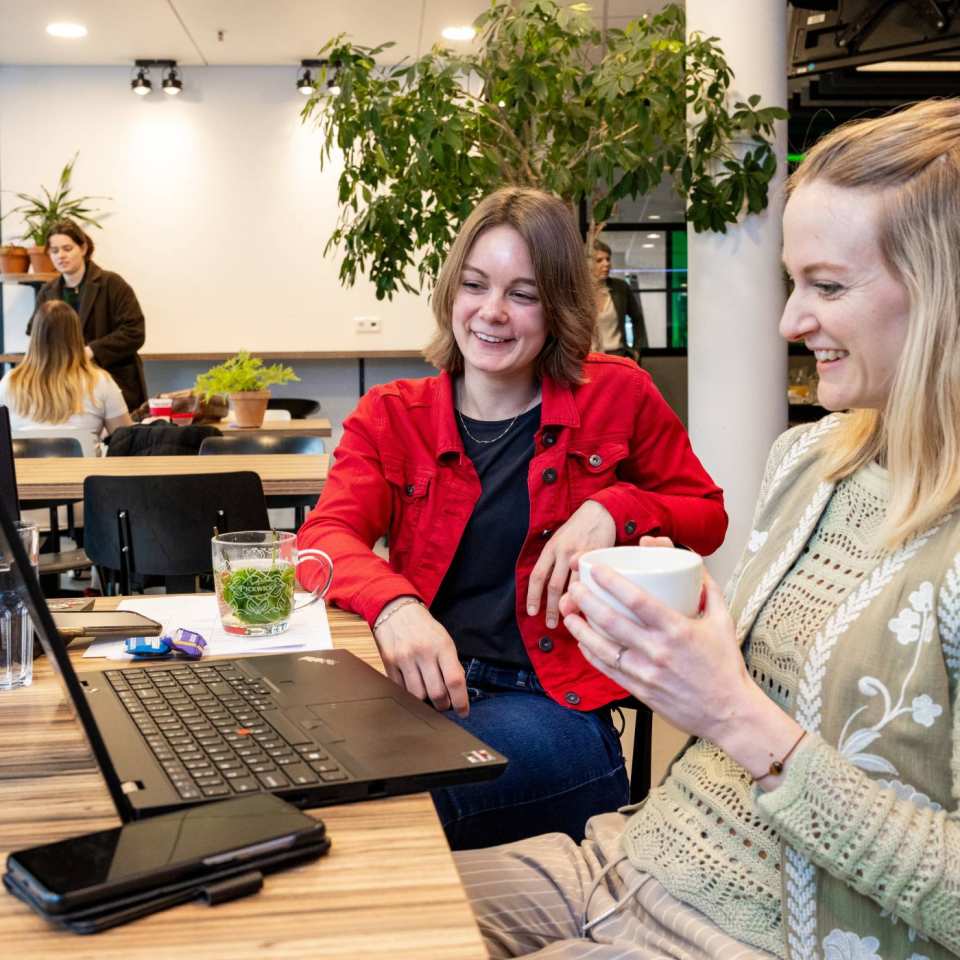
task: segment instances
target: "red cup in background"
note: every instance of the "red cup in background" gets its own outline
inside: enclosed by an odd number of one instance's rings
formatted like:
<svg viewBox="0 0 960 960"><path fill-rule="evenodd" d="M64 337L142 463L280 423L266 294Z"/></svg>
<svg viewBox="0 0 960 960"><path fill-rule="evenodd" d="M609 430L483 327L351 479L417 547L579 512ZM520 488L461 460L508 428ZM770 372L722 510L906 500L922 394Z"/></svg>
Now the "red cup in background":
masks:
<svg viewBox="0 0 960 960"><path fill-rule="evenodd" d="M172 407L173 403L172 398L164 398L150 398L149 403L150 413L151 417L170 419L172 412Z"/></svg>
<svg viewBox="0 0 960 960"><path fill-rule="evenodd" d="M187 426L192 424L194 415L193 412L175 412L171 414L172 421L175 425L182 426Z"/></svg>

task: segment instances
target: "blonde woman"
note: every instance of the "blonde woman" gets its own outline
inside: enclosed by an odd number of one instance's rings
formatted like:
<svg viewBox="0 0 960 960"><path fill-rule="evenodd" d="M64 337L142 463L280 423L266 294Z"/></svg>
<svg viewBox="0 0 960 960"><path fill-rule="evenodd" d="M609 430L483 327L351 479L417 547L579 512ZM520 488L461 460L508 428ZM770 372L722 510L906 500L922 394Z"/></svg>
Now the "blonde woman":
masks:
<svg viewBox="0 0 960 960"><path fill-rule="evenodd" d="M102 434L110 434L118 427L132 424L123 396L115 381L90 358L85 351L78 314L63 301L51 300L42 304L33 318L31 336L24 360L0 380L0 402L9 408L12 432L49 430L52 435L66 431L89 433L89 441L81 440L86 452L93 452Z"/></svg>
<svg viewBox="0 0 960 960"><path fill-rule="evenodd" d="M784 434L772 449L749 543L728 591L729 608L711 580L702 618L682 618L609 570L593 574L640 622L629 621L576 583L561 603L565 623L591 664L693 738L639 810L593 817L581 847L554 835L460 856L459 866L492 957L532 956L554 960L666 957L947 960L960 954L960 201L960 99L924 102L897 114L840 128L816 145L792 179L784 217L783 260L794 285L779 325L785 339L804 343L817 357L820 405L839 413Z"/></svg>

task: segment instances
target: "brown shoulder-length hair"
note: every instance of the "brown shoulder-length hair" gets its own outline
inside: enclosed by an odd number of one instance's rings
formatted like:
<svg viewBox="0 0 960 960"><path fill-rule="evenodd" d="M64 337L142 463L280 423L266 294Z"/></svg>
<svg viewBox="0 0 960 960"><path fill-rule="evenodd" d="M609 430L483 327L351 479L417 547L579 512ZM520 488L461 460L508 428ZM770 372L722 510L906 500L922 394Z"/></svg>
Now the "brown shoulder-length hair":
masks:
<svg viewBox="0 0 960 960"><path fill-rule="evenodd" d="M535 371L537 378L547 376L561 384L582 383L582 366L590 348L596 316L595 288L585 255L584 246L569 209L559 198L535 189L523 187L506 187L489 195L480 202L463 224L441 270L431 302L438 328L425 351L426 358L437 367L455 375L464 371L464 359L452 332L452 311L466 260L477 238L487 230L504 225L512 227L522 236L529 252L547 329L546 341L537 360Z"/></svg>
<svg viewBox="0 0 960 960"><path fill-rule="evenodd" d="M11 372L9 383L12 405L20 415L42 423L57 424L66 422L72 415L82 412L85 400L93 391L101 374L100 370L86 355L79 317L72 307L59 299L42 303L34 315L28 347L23 361Z"/></svg>
<svg viewBox="0 0 960 960"><path fill-rule="evenodd" d="M79 246L85 248L84 258L85 262L90 262L94 251L94 243L91 237L74 221L67 219L57 221L53 224L48 234L48 238L58 234L67 236Z"/></svg>
<svg viewBox="0 0 960 960"><path fill-rule="evenodd" d="M935 522L960 501L960 99L928 100L884 117L845 124L818 142L788 182L791 192L818 181L880 197L877 242L889 268L907 290L909 302L908 328L884 410L853 410L829 437L827 479L842 479L870 460L884 460L890 473L891 491L885 526L886 542L896 546Z"/></svg>

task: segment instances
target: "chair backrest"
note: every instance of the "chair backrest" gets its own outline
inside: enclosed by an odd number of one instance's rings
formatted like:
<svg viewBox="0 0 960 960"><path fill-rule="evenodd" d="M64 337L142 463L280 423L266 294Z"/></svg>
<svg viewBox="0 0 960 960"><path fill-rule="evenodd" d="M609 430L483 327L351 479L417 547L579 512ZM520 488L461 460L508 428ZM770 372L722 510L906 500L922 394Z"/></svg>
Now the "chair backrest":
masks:
<svg viewBox="0 0 960 960"><path fill-rule="evenodd" d="M17 436L12 441L14 457L29 458L72 457L82 457L84 453L80 440L70 436L29 437Z"/></svg>
<svg viewBox="0 0 960 960"><path fill-rule="evenodd" d="M211 542L214 531L269 530L269 520L260 476L253 472L126 477L90 476L84 481L85 551L97 566L120 573L120 592L129 592L131 576L166 576L168 587L190 592L189 579L212 571Z"/></svg>
<svg viewBox="0 0 960 960"><path fill-rule="evenodd" d="M306 398L275 398L271 397L268 401L268 410L287 410L290 414L292 419L306 419L318 411L321 405L318 401Z"/></svg>
<svg viewBox="0 0 960 960"><path fill-rule="evenodd" d="M201 455L220 454L319 454L326 452L323 438L314 436L263 434L252 432L241 434L206 438L198 450Z"/></svg>
<svg viewBox="0 0 960 960"><path fill-rule="evenodd" d="M71 427L63 425L53 425L45 427L39 427L19 428L13 432L14 439L29 439L72 438L77 440L81 448L81 455L93 457L99 455L99 440L90 429ZM35 454L38 456L76 456L71 452L62 454L58 453L49 453ZM34 454L25 454L25 456L33 456Z"/></svg>

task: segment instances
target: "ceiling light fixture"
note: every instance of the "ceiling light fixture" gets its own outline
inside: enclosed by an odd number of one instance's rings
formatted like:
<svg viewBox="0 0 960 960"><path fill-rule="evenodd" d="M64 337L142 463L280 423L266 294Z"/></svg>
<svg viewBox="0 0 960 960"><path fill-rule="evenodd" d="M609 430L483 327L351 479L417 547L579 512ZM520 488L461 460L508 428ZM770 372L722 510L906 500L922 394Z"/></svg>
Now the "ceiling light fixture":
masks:
<svg viewBox="0 0 960 960"><path fill-rule="evenodd" d="M448 40L462 42L466 42L472 40L476 35L476 30L471 26L452 26L443 28L441 32L442 37Z"/></svg>
<svg viewBox="0 0 960 960"><path fill-rule="evenodd" d="M652 240L660 239L661 234L657 233L648 233L646 236L647 239L654 239Z"/></svg>
<svg viewBox="0 0 960 960"><path fill-rule="evenodd" d="M649 214L648 217L649 220L660 220L661 218L662 217L658 214Z"/></svg>
<svg viewBox="0 0 960 960"><path fill-rule="evenodd" d="M144 96L150 93L152 89L152 83L148 77L149 69L142 68L137 71L136 77L131 82L131 87L134 93L141 96Z"/></svg>
<svg viewBox="0 0 960 960"><path fill-rule="evenodd" d="M145 96L153 90L153 84L149 77L151 68L156 68L165 71L161 85L164 93L170 96L177 96L182 90L183 86L176 60L170 59L135 59L134 64L137 73L131 82L131 88L138 96Z"/></svg>
<svg viewBox="0 0 960 960"><path fill-rule="evenodd" d="M305 96L311 96L315 91L314 82L312 77L311 70L307 68L303 68L298 76L297 83L297 88L300 93Z"/></svg>
<svg viewBox="0 0 960 960"><path fill-rule="evenodd" d="M170 96L178 96L182 89L182 81L180 78L179 73L176 67L170 67L166 75L162 81L162 88L164 93Z"/></svg>
<svg viewBox="0 0 960 960"><path fill-rule="evenodd" d="M337 80L339 68L339 60L332 63L325 59L302 59L297 81L297 89L304 96L313 96L323 92L316 87L322 76L326 73L326 93L330 96L340 96L341 88ZM313 73L314 69L320 71L315 78Z"/></svg>
<svg viewBox="0 0 960 960"><path fill-rule="evenodd" d="M62 22L55 22L47 25L46 32L50 35L54 37L66 39L77 39L85 37L88 32L86 27L78 23Z"/></svg>

